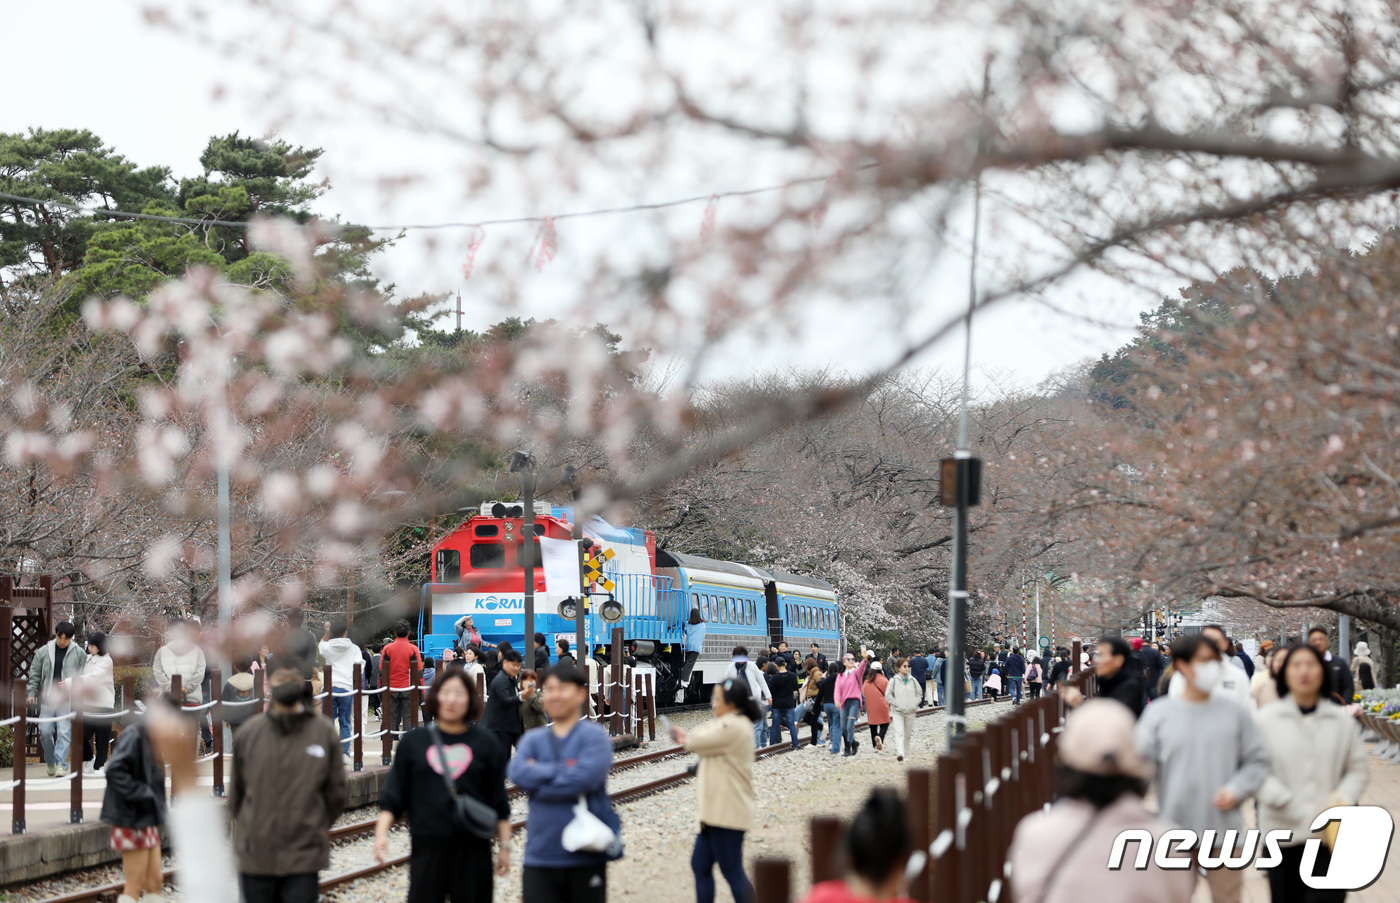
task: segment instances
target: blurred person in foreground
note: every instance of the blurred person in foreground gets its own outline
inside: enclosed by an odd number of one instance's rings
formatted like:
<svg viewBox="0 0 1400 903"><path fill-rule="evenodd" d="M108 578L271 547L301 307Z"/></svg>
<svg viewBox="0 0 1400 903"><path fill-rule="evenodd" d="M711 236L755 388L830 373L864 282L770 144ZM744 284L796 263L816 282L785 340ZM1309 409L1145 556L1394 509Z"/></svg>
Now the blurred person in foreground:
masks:
<svg viewBox="0 0 1400 903"><path fill-rule="evenodd" d="M571 822L581 796L589 812L602 820L611 820L611 802L605 789L614 751L605 727L581 718L588 697L587 678L581 670L568 663L555 665L544 678L543 705L552 723L525 733L509 769L509 778L529 795L529 829L526 839L522 885L522 903L603 903L607 898L607 853L598 851L565 849L563 838L564 830Z"/></svg>
<svg viewBox="0 0 1400 903"><path fill-rule="evenodd" d="M1310 646L1296 646L1283 653L1275 651L1274 658L1281 663L1275 678L1279 701L1258 712L1258 728L1271 755L1271 768L1259 791L1259 831L1291 830L1291 842L1281 846L1282 864L1267 871L1273 903L1341 903L1346 891L1309 889L1300 878L1303 854L1313 818L1333 805L1356 805L1368 779L1368 763L1359 725L1346 709L1330 699L1332 671L1321 652ZM1327 874L1332 857L1328 843L1319 844L1313 874Z"/></svg>
<svg viewBox="0 0 1400 903"><path fill-rule="evenodd" d="M736 901L753 901L754 890L744 871L743 850L744 835L752 826L755 807L752 776L754 750L751 727L763 715L746 682L730 677L714 687L711 704L716 719L689 732L673 727L671 736L679 744L700 756L697 774L698 830L691 860L698 903L713 903L717 886L712 872L717 863Z"/></svg>
<svg viewBox="0 0 1400 903"><path fill-rule="evenodd" d="M338 731L313 703L311 682L305 677L306 664L285 653L274 657L266 679L271 689L271 707L242 726L235 739L228 809L235 826L235 846L241 892L245 903L315 903L319 894L318 872L330 866L330 829L344 808L348 786Z"/></svg>
<svg viewBox="0 0 1400 903"><path fill-rule="evenodd" d="M1231 651L1232 645L1223 628L1218 625L1205 625L1198 634L1212 644L1219 654L1222 667L1212 691L1212 696L1233 700L1252 713L1256 707L1250 693L1249 678L1241 662ZM1175 698L1181 696L1188 686L1188 681L1178 667L1174 667L1168 686L1168 696ZM1173 655L1173 666L1178 663Z"/></svg>
<svg viewBox="0 0 1400 903"><path fill-rule="evenodd" d="M168 821L165 779L165 760L154 750L147 733L147 719L140 719L123 728L105 770L106 783L100 815L101 821L109 826L112 849L121 853L124 887L117 903L136 903L139 899L151 903L161 903L163 887L160 828ZM167 697L151 701L151 713L162 705L173 714L179 702Z"/></svg>
<svg viewBox="0 0 1400 903"><path fill-rule="evenodd" d="M1057 801L1046 810L1030 814L1017 825L1008 856L1011 867L1012 903L1077 903L1100 899L1123 903L1189 903L1196 879L1191 870L1163 870L1150 857L1147 870L1105 868L1117 836L1127 829L1146 829L1155 838L1175 827L1146 810L1143 800L1153 771L1135 748L1133 713L1125 706L1111 699L1090 699L1070 713L1059 740L1056 779ZM1134 844L1125 851L1125 863L1138 853Z"/></svg>
<svg viewBox="0 0 1400 903"><path fill-rule="evenodd" d="M909 861L913 851L913 837L909 827L906 807L896 791L888 788L877 788L872 792L852 821L843 839L848 867L845 877L815 885L803 903L872 903L877 900L895 903L913 903L905 894Z"/></svg>
<svg viewBox="0 0 1400 903"><path fill-rule="evenodd" d="M1232 697L1221 697L1214 692L1225 672L1236 674L1243 683L1243 667L1223 663L1220 648L1205 632L1178 637L1171 645L1172 665L1185 684L1183 692L1154 702L1140 719L1136 733L1138 750L1155 769L1161 816L1201 836L1212 829L1222 848L1206 851L1218 855L1235 851L1223 849L1223 841L1230 835L1237 842L1245 831L1240 805L1257 791L1269 772L1270 756L1254 720L1252 701L1248 710ZM1243 874L1237 870L1216 868L1205 871L1214 903L1237 903L1242 892ZM1202 851L1199 845L1192 851L1199 861Z"/></svg>
<svg viewBox="0 0 1400 903"><path fill-rule="evenodd" d="M408 816L410 838L408 903L443 903L449 898L455 902L491 903L494 888L492 853L489 823L467 824L459 813L458 800L467 797L477 802L478 813L495 815L494 838L497 843L494 875L503 876L509 872L512 833L509 804L505 786L506 754L492 733L477 725L483 705L461 667L448 668L428 692L427 706L430 723L409 731L398 745L381 799L374 843L375 856L381 864L389 859L389 830L397 819Z"/></svg>

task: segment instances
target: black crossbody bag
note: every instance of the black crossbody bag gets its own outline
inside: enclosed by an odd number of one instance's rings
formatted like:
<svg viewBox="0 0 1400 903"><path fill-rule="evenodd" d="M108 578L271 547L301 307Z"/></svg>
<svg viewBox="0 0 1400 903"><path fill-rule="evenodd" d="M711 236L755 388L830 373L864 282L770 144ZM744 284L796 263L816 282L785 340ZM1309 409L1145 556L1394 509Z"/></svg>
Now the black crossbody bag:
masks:
<svg viewBox="0 0 1400 903"><path fill-rule="evenodd" d="M442 776L452 804L453 822L455 827L483 840L489 840L495 837L498 814L494 808L469 794L462 795L457 792L454 780L447 774L447 756L437 726L434 724L429 726L430 735L437 750L443 771Z"/></svg>

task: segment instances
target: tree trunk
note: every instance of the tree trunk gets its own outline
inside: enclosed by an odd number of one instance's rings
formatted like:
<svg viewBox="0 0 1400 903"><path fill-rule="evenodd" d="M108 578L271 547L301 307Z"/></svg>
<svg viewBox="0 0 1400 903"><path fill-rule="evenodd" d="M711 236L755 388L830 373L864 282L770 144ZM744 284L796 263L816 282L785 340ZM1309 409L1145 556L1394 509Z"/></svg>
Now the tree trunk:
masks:
<svg viewBox="0 0 1400 903"><path fill-rule="evenodd" d="M1379 642L1372 644L1372 654L1377 663L1379 684L1384 687L1397 687L1398 670L1396 643L1400 636L1400 631L1380 624L1375 631Z"/></svg>

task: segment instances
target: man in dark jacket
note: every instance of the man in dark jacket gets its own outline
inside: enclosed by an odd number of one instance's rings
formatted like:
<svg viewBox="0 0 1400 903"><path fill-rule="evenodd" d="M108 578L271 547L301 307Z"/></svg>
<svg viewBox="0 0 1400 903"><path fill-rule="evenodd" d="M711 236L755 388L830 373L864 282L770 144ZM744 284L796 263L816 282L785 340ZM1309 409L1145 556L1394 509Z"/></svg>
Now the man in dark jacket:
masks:
<svg viewBox="0 0 1400 903"><path fill-rule="evenodd" d="M1047 693L1054 689L1059 682L1068 679L1071 669L1068 650L1061 648L1057 652L1055 661L1049 670L1045 689Z"/></svg>
<svg viewBox="0 0 1400 903"><path fill-rule="evenodd" d="M1146 695L1149 700L1156 699L1160 694L1159 683L1168 663L1164 655L1158 650L1154 644L1146 644L1136 651L1143 667Z"/></svg>
<svg viewBox="0 0 1400 903"><path fill-rule="evenodd" d="M789 671L787 659L780 652L771 662L777 673L768 676L768 683L772 698L772 726L769 739L770 744L777 745L781 740L781 727L787 725L793 750L798 749L796 710L798 685L796 674Z"/></svg>
<svg viewBox="0 0 1400 903"><path fill-rule="evenodd" d="M1308 632L1307 643L1324 656L1327 666L1332 672L1332 690L1338 701L1348 705L1353 701L1354 689L1354 681L1349 665L1338 656L1333 656L1330 652L1330 637L1323 627L1314 627Z"/></svg>
<svg viewBox="0 0 1400 903"><path fill-rule="evenodd" d="M915 654L910 659L911 676L919 683L921 690L921 702L927 698L927 683L929 675L929 660L921 655Z"/></svg>
<svg viewBox="0 0 1400 903"><path fill-rule="evenodd" d="M549 649L544 634L537 632L534 636L534 669L537 674L537 682L542 684L545 676L550 666L550 660Z"/></svg>
<svg viewBox="0 0 1400 903"><path fill-rule="evenodd" d="M512 649L503 652L501 670L490 682L482 726L494 733L508 756L514 748L523 732L523 723L520 711L520 698L515 681L522 667L522 659L519 653Z"/></svg>
<svg viewBox="0 0 1400 903"><path fill-rule="evenodd" d="M967 671L972 684L971 699L976 700L982 698L982 692L983 680L987 670L987 660L981 650L976 650L967 662Z"/></svg>
<svg viewBox="0 0 1400 903"><path fill-rule="evenodd" d="M1118 635L1100 637L1094 667L1098 685L1098 696L1115 699L1129 708L1137 718L1141 716L1144 703L1144 691L1143 670L1131 647L1123 637Z"/></svg>
<svg viewBox="0 0 1400 903"><path fill-rule="evenodd" d="M1013 704L1017 705L1021 702L1023 684L1026 671L1026 663L1024 658L1021 654L1020 649L1013 647L1006 660L1004 673L1010 685L1009 691L1013 699Z"/></svg>
<svg viewBox="0 0 1400 903"><path fill-rule="evenodd" d="M810 657L816 660L822 673L825 674L828 668L828 661L826 656L821 653L819 644L815 642L811 644L811 652Z"/></svg>
<svg viewBox="0 0 1400 903"><path fill-rule="evenodd" d="M267 676L271 697L270 710L253 718L241 729L235 741L228 807L235 824L234 845L243 900L247 903L314 903L318 898L318 872L329 866L330 828L345 806L348 789L338 730L312 705L310 681L305 678L306 665L284 653L276 658Z"/></svg>

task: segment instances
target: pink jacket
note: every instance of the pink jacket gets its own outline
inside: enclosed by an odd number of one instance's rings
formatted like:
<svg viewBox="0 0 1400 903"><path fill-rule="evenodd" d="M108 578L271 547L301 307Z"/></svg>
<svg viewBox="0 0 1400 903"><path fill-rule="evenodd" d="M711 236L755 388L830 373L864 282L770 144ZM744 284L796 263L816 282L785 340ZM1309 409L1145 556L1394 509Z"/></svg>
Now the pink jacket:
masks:
<svg viewBox="0 0 1400 903"><path fill-rule="evenodd" d="M1111 900L1117 903L1191 903L1196 876L1193 870L1162 870L1150 856L1144 872L1133 870L1140 843L1127 844L1121 870L1110 871L1107 866L1116 836L1128 828L1146 828L1155 839L1175 826L1146 811L1141 798L1127 793L1096 815L1092 806L1080 800L1062 799L1044 811L1025 816L1016 828L1008 857L1011 867L1012 903L1082 903L1086 900ZM1086 836L1080 835L1092 817L1095 823Z"/></svg>
<svg viewBox="0 0 1400 903"><path fill-rule="evenodd" d="M838 676L834 690L834 700L837 706L844 705L845 701L852 698L863 699L862 685L866 662L861 662L856 668L847 670Z"/></svg>

